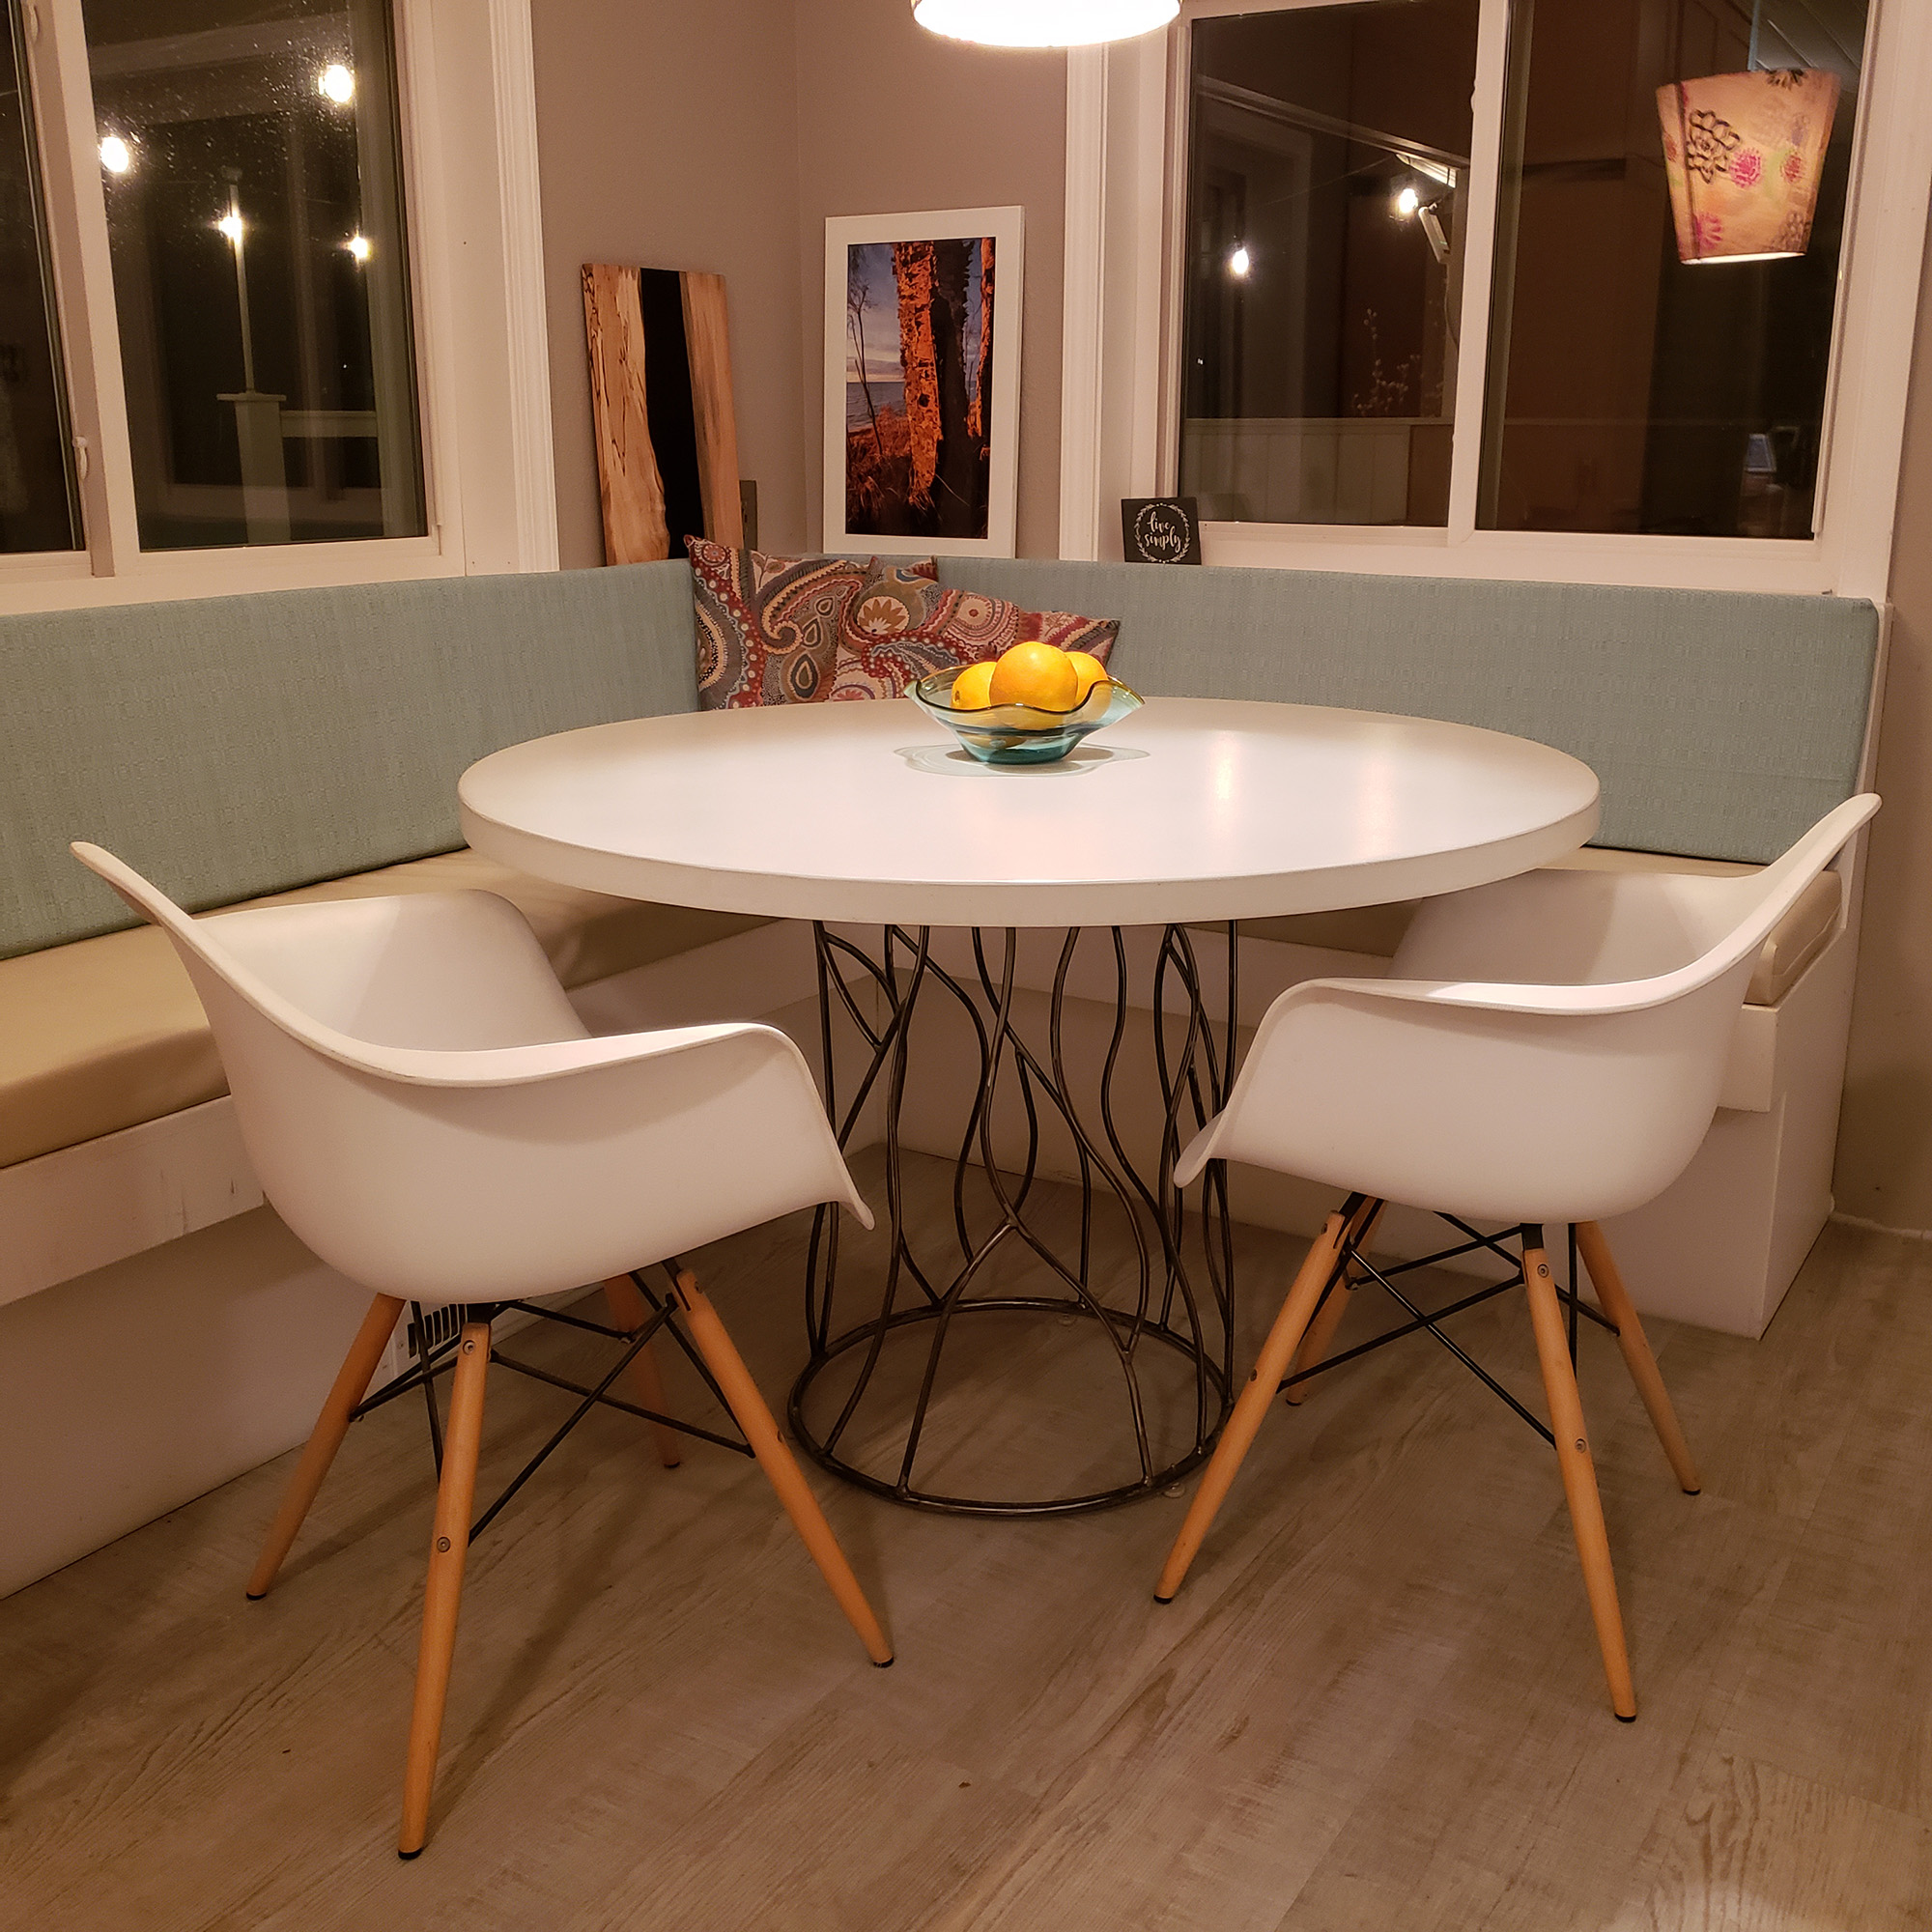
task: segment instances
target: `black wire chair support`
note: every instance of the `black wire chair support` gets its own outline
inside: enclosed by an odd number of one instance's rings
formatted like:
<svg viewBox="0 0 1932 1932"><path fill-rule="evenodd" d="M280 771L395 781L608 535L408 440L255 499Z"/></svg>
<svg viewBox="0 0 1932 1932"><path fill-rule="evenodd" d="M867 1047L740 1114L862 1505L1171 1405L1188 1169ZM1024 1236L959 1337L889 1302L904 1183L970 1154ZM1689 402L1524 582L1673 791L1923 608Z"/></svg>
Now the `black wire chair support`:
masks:
<svg viewBox="0 0 1932 1932"><path fill-rule="evenodd" d="M1067 929L1047 993L1043 1042L1020 1026L1019 933L1012 929L970 929L971 972L952 972L935 956L932 928L884 927L876 954L817 923L814 932L826 1102L842 1146L850 1148L874 1095L882 1099L887 1234L882 1281L856 1312L847 1306L865 1288L841 1277L840 1209L830 1205L815 1211L808 1245L804 1320L810 1359L790 1393L790 1432L814 1462L869 1492L905 1505L954 1514L1036 1517L1108 1507L1169 1486L1208 1455L1234 1399L1233 1233L1224 1173L1212 1169L1198 1197L1203 1247L1199 1284L1185 1262L1187 1206L1171 1179L1181 1142L1224 1105L1236 1049L1236 929L1229 927L1228 1016L1218 1044L1205 1009L1203 980L1185 928L1166 928L1155 962L1153 1042L1163 1108L1153 1177L1140 1173L1116 1120L1115 1082L1132 1017L1126 941L1112 930L1114 1012L1098 1087L1097 1132L1075 1102L1065 1042L1073 969L1084 929ZM927 1489L919 1481L918 1464L949 1342L961 1321L997 1313L1091 1321L1106 1341L1122 1396L1117 1427L1131 1475L1098 1490L1018 1500ZM952 1152L950 1256L916 1253L906 1207L903 1117L913 1068L915 1018L936 1001L965 1016L979 1072ZM1079 1203L1078 1236L1059 1243L1040 1232L1037 1194L1049 1118L1070 1141ZM1190 1371L1192 1396L1184 1437L1157 1442L1141 1379L1145 1347L1177 1352ZM916 1390L900 1415L867 1399L889 1342L917 1330L926 1342ZM1128 1291L1102 1290L1094 1271L1096 1204L1124 1215L1135 1250ZM988 1293L984 1278L996 1255L1022 1248L1043 1277L1040 1293ZM1016 1108L1025 1147L1016 1170L998 1159L996 1119L1003 1097ZM859 1356L849 1387L836 1405L810 1401L832 1364ZM838 1074L839 1015L859 1044L857 1074L845 1095ZM877 1460L863 1468L844 1446L861 1417ZM977 1234L968 1195L977 1187L991 1195L991 1231ZM1185 1020L1177 1050L1164 1008L1171 978Z"/></svg>
<svg viewBox="0 0 1932 1932"><path fill-rule="evenodd" d="M1436 1216L1467 1237L1461 1242L1405 1262L1378 1265L1361 1251L1365 1236L1357 1235L1343 1245L1317 1305L1318 1314L1332 1294L1351 1293L1373 1281L1411 1317L1406 1322L1283 1378L1276 1387L1282 1392L1419 1332L1428 1332L1547 1442L1554 1445L1551 1431L1440 1326L1446 1320L1526 1285L1521 1250L1534 1243L1535 1231L1523 1227L1487 1235L1451 1213ZM1485 1250L1508 1264L1513 1271L1505 1280L1491 1283L1445 1306L1426 1311L1395 1284L1399 1277ZM1617 1324L1582 1298L1577 1289L1577 1233L1574 1223L1567 1228L1568 1272L1555 1291L1566 1311L1568 1349L1575 1367L1580 1320L1586 1319L1615 1336ZM1377 1216L1372 1212L1356 1224L1372 1231Z"/></svg>
<svg viewBox="0 0 1932 1932"><path fill-rule="evenodd" d="M368 1396L352 1411L352 1422L419 1387L426 1399L432 1454L439 1478L441 1471L443 1436L435 1390L436 1379L453 1368L464 1323L478 1321L494 1321L511 1311L624 1345L613 1365L594 1386L505 1354L492 1342L491 1364L579 1397L577 1406L473 1522L469 1533L472 1543L595 1406L607 1407L750 1458L755 1453L742 1435L728 1435L688 1419L651 1409L610 1393L613 1384L656 1336L664 1332L676 1344L728 1417L730 1406L709 1368L677 1321L674 1297L660 1297L641 1269L630 1275L652 1312L639 1327L629 1330L523 1299L461 1306L450 1332L436 1339L420 1305L412 1303L409 1333L419 1357L415 1364ZM679 1263L674 1257L661 1264L674 1285Z"/></svg>

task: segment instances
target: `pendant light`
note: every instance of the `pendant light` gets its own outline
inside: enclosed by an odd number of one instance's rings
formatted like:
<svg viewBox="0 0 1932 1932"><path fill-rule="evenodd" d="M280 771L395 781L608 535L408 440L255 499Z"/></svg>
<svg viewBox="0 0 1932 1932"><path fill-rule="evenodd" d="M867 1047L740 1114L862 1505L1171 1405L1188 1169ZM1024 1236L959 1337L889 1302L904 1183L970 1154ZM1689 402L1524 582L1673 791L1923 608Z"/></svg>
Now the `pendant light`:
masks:
<svg viewBox="0 0 1932 1932"><path fill-rule="evenodd" d="M1088 45L1138 36L1168 25L1179 14L1179 0L913 0L913 15L921 25L941 36L983 45L1014 47L1061 47Z"/></svg>
<svg viewBox="0 0 1932 1932"><path fill-rule="evenodd" d="M1808 247L1822 168L1840 91L1838 77L1826 70L1762 69L1673 82L1658 90L1665 166L1680 259L1684 264L1770 260L1803 256Z"/></svg>

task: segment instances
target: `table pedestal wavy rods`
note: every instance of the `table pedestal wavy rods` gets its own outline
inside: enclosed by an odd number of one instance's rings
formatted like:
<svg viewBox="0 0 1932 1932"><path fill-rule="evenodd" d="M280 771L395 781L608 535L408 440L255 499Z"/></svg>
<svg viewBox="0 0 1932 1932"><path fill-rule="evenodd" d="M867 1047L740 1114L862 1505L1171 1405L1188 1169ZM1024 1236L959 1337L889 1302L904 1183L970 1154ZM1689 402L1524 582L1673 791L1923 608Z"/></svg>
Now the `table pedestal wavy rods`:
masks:
<svg viewBox="0 0 1932 1932"><path fill-rule="evenodd" d="M1078 1512L1126 1501L1176 1481L1206 1459L1233 1401L1232 1228L1223 1168L1209 1167L1191 1211L1172 1179L1179 1150L1222 1104L1233 1076L1237 1003L1236 928L1227 927L1225 988L1206 988L1187 927L1170 924L1159 934L1151 1015L1130 1003L1128 946L1120 928L1068 929L1059 951L1042 1037L1029 1040L1016 1018L1018 934L1011 928L971 930L971 973L951 972L934 955L932 927L885 926L877 955L815 923L823 1066L838 1066L835 1033L842 1020L863 1041L863 1070L844 1094L833 1080L828 1099L842 1142L850 1141L875 1094L882 1102L887 1199L885 1279L839 1285L839 1210L818 1209L809 1248L806 1311L811 1356L790 1395L790 1426L802 1447L828 1469L895 1502L955 1514L1025 1516ZM997 1499L922 1477L921 1452L930 1407L964 1324L1000 1316L1087 1323L1103 1338L1111 1390L1083 1412L1098 1435L1090 1452L1119 1477L1074 1492ZM953 1174L951 1226L919 1251L905 1210L902 1114L915 1058L914 1015L931 1002L949 1004L973 1031L979 1073L964 1100ZM1112 955L1113 1017L1090 1119L1073 1091L1065 1041L1069 974L1082 949ZM1163 1111L1152 1172L1138 1169L1117 1121L1115 1083L1122 1053L1152 1051ZM1037 1188L1043 1119L1060 1122L1078 1169L1078 1230L1046 1226ZM1136 1262L1126 1277L1101 1281L1094 1264L1096 1212L1129 1228ZM899 1388L867 1405L888 1349L918 1353L917 1394L905 1412ZM1015 1168L998 1157L993 1125L1003 1094L1016 1098L1025 1118L1025 1155ZM996 1257L1023 1249L1037 1293L1004 1292L994 1281ZM1180 1369L1179 1401L1150 1402L1146 1367L1163 1355ZM866 1467L840 1453L850 1431L866 1437ZM1151 1045L1129 1037L1138 1023L1151 1028ZM876 1410L890 1415L882 1441Z"/></svg>
<svg viewBox="0 0 1932 1932"><path fill-rule="evenodd" d="M1235 1042L1228 923L1378 904L1484 885L1572 853L1597 830L1598 784L1586 766L1550 747L1448 723L1299 705L1158 696L1055 765L1004 769L980 765L908 703L830 703L649 717L565 732L486 755L461 781L464 836L484 854L544 879L625 897L790 921L815 934L831 1111L853 1148L884 1138L889 1225L865 1237L824 1216L810 1245L808 1362L791 1408L802 1441L830 1468L908 1504L996 1513L1072 1512L1146 1493L1193 1465L1216 1436L1232 1378L1228 1206L1219 1175L1182 1209L1170 1179L1176 1151L1222 1102ZM666 1023L739 1020L803 1004L780 960L810 958L782 932L724 941L708 967L682 975ZM904 1186L914 1148L953 1160L952 1213L937 1220Z"/></svg>

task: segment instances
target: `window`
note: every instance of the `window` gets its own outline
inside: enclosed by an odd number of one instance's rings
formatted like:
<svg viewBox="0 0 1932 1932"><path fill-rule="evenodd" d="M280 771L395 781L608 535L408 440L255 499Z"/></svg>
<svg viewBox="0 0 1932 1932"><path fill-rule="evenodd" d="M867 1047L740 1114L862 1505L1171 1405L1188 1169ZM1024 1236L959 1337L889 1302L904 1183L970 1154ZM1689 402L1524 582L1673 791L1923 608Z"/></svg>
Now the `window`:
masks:
<svg viewBox="0 0 1932 1932"><path fill-rule="evenodd" d="M1371 0L1367 3L1202 20L1194 28L1179 484L1210 519L1271 523L1446 525L1477 34L1477 0Z"/></svg>
<svg viewBox="0 0 1932 1932"><path fill-rule="evenodd" d="M384 1L86 0L85 14L141 546L146 551L422 535L425 524L391 28Z"/></svg>
<svg viewBox="0 0 1932 1932"><path fill-rule="evenodd" d="M17 0L8 0L8 49L0 71L0 552L29 553L79 550L82 539L38 155L32 95L26 69L24 22Z"/></svg>
<svg viewBox="0 0 1932 1932"><path fill-rule="evenodd" d="M1491 331L1492 410L1485 433L1479 522L1483 527L1757 537L1810 536L1867 11L1866 0L1540 0L1514 33ZM1667 178L1667 150L1689 147L1689 201L1709 195L1711 209L1686 208L1698 259L1683 260ZM1747 252L1731 247L1747 196L1764 202L1784 231L1746 238Z"/></svg>
<svg viewBox="0 0 1932 1932"><path fill-rule="evenodd" d="M0 102L0 609L17 611L311 584L556 567L556 525L528 0L448 9L430 0L0 0L8 23Z"/></svg>
<svg viewBox="0 0 1932 1932"><path fill-rule="evenodd" d="M1516 0L1510 8L1475 522L1479 528L1738 537L1810 536L1867 0ZM1196 20L1192 26L1179 488L1204 498L1203 517L1269 523L1447 525L1470 185L1479 0L1348 0ZM1764 233L1738 241L1762 204Z"/></svg>
<svg viewBox="0 0 1932 1932"><path fill-rule="evenodd" d="M1116 499L1179 489L1202 497L1209 562L1885 595L1932 175L1932 9L1851 0L1188 0L1169 38L1068 56L1068 336L1063 388L1063 554L1112 554Z"/></svg>

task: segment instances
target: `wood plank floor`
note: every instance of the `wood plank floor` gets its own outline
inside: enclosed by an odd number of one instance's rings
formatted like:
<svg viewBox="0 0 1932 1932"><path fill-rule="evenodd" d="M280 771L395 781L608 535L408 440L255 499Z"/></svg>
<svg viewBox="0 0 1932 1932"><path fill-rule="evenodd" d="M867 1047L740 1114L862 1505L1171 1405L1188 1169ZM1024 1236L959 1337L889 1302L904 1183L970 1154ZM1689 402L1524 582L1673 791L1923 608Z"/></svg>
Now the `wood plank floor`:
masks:
<svg viewBox="0 0 1932 1932"><path fill-rule="evenodd" d="M418 1406L401 1402L357 1425L275 1594L250 1605L241 1585L290 1463L269 1465L0 1605L0 1924L8 1928L782 1928L782 1932L1412 1932L1924 1927L1932 1915L1932 1257L1923 1245L1831 1229L1762 1344L1657 1323L1652 1336L1707 1482L1696 1500L1678 1494L1608 1338L1585 1331L1583 1379L1637 1677L1638 1723L1610 1719L1553 1462L1543 1445L1423 1337L1339 1372L1297 1412L1276 1407L1185 1589L1164 1608L1150 1590L1184 1503L1165 1496L1093 1518L1011 1524L914 1515L813 1474L814 1486L899 1650L895 1669L870 1669L751 1463L699 1445L670 1473L628 1418L593 1417L473 1552L429 1851L405 1866L392 1849L433 1479ZM939 1394L953 1457L1075 1456L1099 1434L1042 1334L985 1326L973 1375ZM798 1363L801 1223L744 1236L697 1258L713 1297L775 1404ZM568 1400L497 1371L491 1379L486 1479L514 1471ZM1462 1318L1467 1343L1540 1409L1526 1313L1509 1296ZM1298 1243L1242 1231L1247 1328L1266 1320ZM517 1347L585 1365L598 1344L556 1336ZM942 1209L935 1163L913 1163L924 1212Z"/></svg>

